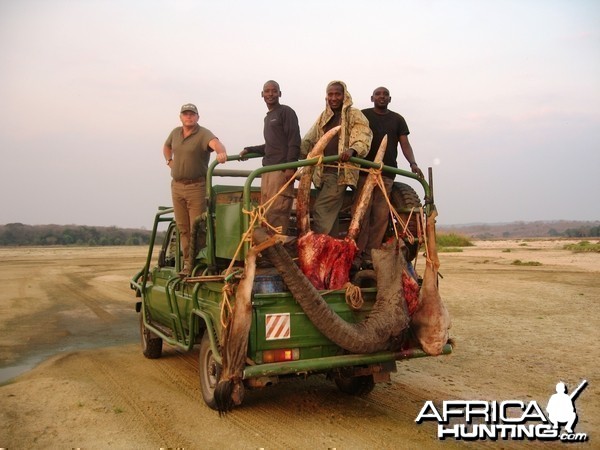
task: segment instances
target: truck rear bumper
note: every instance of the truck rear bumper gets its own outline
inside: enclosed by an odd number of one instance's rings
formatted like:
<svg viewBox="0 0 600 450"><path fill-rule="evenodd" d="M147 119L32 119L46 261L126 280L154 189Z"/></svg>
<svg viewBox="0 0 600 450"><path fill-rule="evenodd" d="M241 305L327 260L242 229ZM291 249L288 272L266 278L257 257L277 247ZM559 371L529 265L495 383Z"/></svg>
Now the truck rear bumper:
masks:
<svg viewBox="0 0 600 450"><path fill-rule="evenodd" d="M247 366L244 370L243 375L243 379L267 376L272 376L298 373L317 372L325 372L331 369L345 367L375 364L392 361L416 358L430 356L421 349L417 348L412 348L398 352L382 352L371 354L354 354L285 362L264 364L253 366ZM453 351L451 344L447 343L442 350L442 354L449 354Z"/></svg>

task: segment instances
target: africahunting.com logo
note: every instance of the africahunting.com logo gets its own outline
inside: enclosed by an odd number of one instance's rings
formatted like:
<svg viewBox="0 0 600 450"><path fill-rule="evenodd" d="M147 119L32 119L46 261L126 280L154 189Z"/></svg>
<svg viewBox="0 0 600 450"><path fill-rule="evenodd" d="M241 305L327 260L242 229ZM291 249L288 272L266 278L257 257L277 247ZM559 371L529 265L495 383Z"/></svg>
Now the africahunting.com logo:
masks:
<svg viewBox="0 0 600 450"><path fill-rule="evenodd" d="M479 401L455 400L443 401L441 408L437 408L432 401L426 401L415 420L419 424L429 420L438 422L437 437L441 440L449 439L464 440L535 440L573 442L583 442L588 440L588 433L576 433L574 429L578 419L574 402L581 392L588 385L585 379L572 393L568 395L566 386L562 381L556 384L556 393L550 396L544 412L536 401L524 402L519 400L495 401Z"/></svg>

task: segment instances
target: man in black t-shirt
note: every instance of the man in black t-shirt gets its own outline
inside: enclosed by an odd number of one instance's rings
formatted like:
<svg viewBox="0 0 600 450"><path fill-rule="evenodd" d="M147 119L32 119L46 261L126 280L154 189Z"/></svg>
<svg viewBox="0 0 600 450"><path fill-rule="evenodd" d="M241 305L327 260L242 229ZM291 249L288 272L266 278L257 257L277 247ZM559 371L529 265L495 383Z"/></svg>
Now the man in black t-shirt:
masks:
<svg viewBox="0 0 600 450"><path fill-rule="evenodd" d="M384 165L397 167L398 147L399 143L405 159L409 162L411 171L423 178L423 174L416 162L412 148L408 139L409 130L405 120L401 115L388 109L391 98L389 90L384 87L377 87L370 98L375 107L362 110L363 114L367 117L373 136L370 151L365 159L373 161L384 136L388 136L387 146L383 160ZM363 219L357 241L359 253L354 262L355 268L372 268L371 250L381 246L388 225L389 215L389 209L385 198L380 189L375 188L372 195L372 199ZM383 182L389 198L395 175L382 172ZM358 196L364 184L368 174L361 170L357 190Z"/></svg>
<svg viewBox="0 0 600 450"><path fill-rule="evenodd" d="M281 95L279 84L275 81L269 80L264 84L261 95L267 105L268 111L264 120L264 134L265 144L255 146L245 147L240 154L242 157L248 153L258 153L263 155L263 166L269 166L297 161L300 150L300 135L297 115L293 109L278 102ZM282 234L287 234L294 197L292 181L273 203L266 215L268 223L275 227L282 226ZM285 184L295 173L294 168L283 171L268 172L261 175L261 203L263 204L276 195Z"/></svg>

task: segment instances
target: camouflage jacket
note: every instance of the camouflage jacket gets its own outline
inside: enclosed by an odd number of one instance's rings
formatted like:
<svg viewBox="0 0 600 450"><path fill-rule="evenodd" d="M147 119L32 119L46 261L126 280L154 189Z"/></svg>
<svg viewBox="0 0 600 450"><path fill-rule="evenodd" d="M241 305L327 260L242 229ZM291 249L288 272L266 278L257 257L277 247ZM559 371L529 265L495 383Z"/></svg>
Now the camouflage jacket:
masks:
<svg viewBox="0 0 600 450"><path fill-rule="evenodd" d="M350 148L355 150L356 156L364 157L369 153L372 137L372 133L370 129L368 120L360 110L352 107L353 102L350 94L347 90L345 83L338 81L331 81L327 87L334 83L340 83L344 89L344 99L342 108L340 125L342 125L339 135L338 155ZM304 159L324 133L323 128L334 114L326 101L326 107L302 140L301 145L300 158ZM345 163L347 167L338 170L338 184L356 186L359 172L357 164ZM321 187L323 169L318 165L313 176L313 181L316 187Z"/></svg>

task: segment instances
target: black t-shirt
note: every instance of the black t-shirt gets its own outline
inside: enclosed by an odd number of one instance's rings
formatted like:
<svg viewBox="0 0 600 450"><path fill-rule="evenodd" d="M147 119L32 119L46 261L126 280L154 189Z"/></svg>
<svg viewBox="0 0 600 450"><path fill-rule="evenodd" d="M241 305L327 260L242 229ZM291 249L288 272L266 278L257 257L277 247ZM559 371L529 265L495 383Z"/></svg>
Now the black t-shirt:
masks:
<svg viewBox="0 0 600 450"><path fill-rule="evenodd" d="M362 111L369 121L369 125L373 133L373 137L370 150L365 159L373 161L383 138L387 133L388 137L387 146L383 161L385 165L397 168L398 147L400 136L409 134L410 133L405 119L399 114L390 110L385 114L377 114L372 107ZM393 177L393 175L383 173L383 175Z"/></svg>

